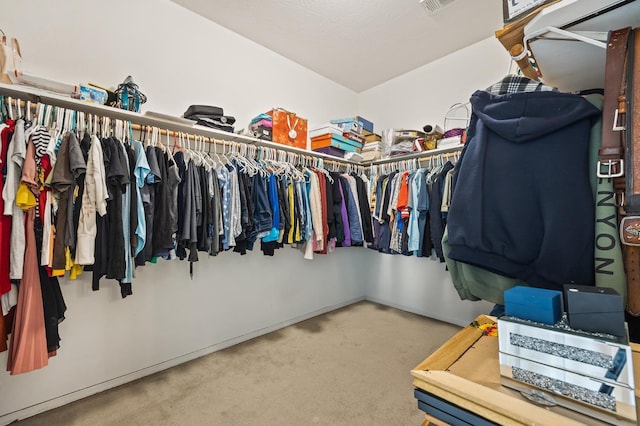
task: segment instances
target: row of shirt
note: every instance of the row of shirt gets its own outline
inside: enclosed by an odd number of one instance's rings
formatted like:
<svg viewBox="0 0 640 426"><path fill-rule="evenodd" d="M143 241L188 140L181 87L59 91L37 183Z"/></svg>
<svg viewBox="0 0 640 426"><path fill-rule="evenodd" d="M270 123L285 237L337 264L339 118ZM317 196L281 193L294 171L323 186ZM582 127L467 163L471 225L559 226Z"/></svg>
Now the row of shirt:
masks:
<svg viewBox="0 0 640 426"><path fill-rule="evenodd" d="M448 208L451 197L453 163L448 161L443 164L429 169L423 168L413 171L393 172L387 175L375 176L371 178L370 195L372 202L374 235L374 239L370 247L384 253L411 255L430 258L433 252L442 263L445 259L442 250L442 239L446 224Z"/></svg>
<svg viewBox="0 0 640 426"><path fill-rule="evenodd" d="M131 295L135 267L175 257L196 263L200 251L214 256L223 251L233 251L243 255L258 243L264 254L272 256L283 244L292 244L302 249L305 258L312 258L315 253L327 254L337 246L360 246L373 239L366 177L311 169L279 168L273 165L252 168L242 157L219 163L202 154L143 144L137 140L123 141L113 137L99 138L88 133L59 133L23 119L6 121L1 127L2 196L0 207L0 299L3 305L0 320L0 351L9 349L8 369L13 375L43 367L59 347L58 324L63 320L66 309L58 279L66 275L73 280L83 273L92 273L92 289L98 290L103 277L118 281L123 298Z"/></svg>
<svg viewBox="0 0 640 426"><path fill-rule="evenodd" d="M9 345L9 370L15 374L43 367L59 347L58 324L63 320L66 308L58 280L65 275L73 280L83 273L92 273L92 289L98 291L103 278L117 280L123 298L133 294L132 284L136 267L166 259L178 258L190 262L190 272L202 253L213 256L228 250L242 255L255 248L270 257L287 243L300 249L305 259L335 251L335 247L368 246L387 253L412 253L428 256L441 219L426 216L429 205L440 204L442 191L432 189L442 186L448 165L436 174L422 169L412 173L404 172L369 179L366 175L348 174L234 156L215 159L207 154L143 143L132 138L100 137L86 132L56 132L24 119L6 121L2 126L2 193L0 223L0 296L3 314L0 323L0 351L6 349L7 335L13 336Z"/></svg>

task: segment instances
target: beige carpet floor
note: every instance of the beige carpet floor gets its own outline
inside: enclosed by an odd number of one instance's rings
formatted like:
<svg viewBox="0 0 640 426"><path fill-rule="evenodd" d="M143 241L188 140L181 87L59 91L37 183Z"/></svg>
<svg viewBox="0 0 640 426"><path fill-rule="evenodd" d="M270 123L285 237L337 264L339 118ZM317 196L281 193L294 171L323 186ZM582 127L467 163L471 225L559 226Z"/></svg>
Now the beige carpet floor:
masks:
<svg viewBox="0 0 640 426"><path fill-rule="evenodd" d="M424 419L413 396L410 370L458 331L456 326L368 302L361 302L300 323L164 371L16 423L20 426L45 425L275 425L406 425L419 426Z"/></svg>

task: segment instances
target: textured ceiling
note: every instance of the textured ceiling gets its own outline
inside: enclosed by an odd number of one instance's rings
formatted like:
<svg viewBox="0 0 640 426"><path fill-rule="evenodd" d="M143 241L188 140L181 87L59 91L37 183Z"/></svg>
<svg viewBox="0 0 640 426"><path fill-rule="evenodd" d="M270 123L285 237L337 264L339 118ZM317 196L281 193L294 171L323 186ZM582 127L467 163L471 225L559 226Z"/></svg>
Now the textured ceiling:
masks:
<svg viewBox="0 0 640 426"><path fill-rule="evenodd" d="M195 12L356 92L363 91L471 44L491 36L495 30L502 28L502 0L457 0L434 15L429 15L418 0L346 0L172 0Z"/></svg>

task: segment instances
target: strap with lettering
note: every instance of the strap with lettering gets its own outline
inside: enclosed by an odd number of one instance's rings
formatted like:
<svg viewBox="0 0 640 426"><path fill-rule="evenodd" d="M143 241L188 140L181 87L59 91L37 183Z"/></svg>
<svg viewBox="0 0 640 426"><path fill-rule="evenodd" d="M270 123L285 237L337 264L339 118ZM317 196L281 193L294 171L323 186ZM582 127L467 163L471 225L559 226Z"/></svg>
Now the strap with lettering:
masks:
<svg viewBox="0 0 640 426"><path fill-rule="evenodd" d="M597 173L599 178L614 178L614 188L619 191L624 189L624 148L621 136L619 132L622 128L620 124L621 112L619 107L620 103L618 97L624 85L624 71L628 40L631 28L628 27L610 32L607 46L605 74L605 85L602 126L602 138Z"/></svg>

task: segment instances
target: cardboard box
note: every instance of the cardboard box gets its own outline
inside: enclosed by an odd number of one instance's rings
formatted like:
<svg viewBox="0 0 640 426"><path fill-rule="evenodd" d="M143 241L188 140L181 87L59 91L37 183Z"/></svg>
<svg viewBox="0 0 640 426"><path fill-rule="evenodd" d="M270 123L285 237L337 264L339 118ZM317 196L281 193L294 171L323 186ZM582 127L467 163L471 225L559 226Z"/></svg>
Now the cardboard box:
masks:
<svg viewBox="0 0 640 426"><path fill-rule="evenodd" d="M344 158L345 152L346 151L330 146L329 147L325 147L313 149L313 151L340 158Z"/></svg>
<svg viewBox="0 0 640 426"><path fill-rule="evenodd" d="M505 315L547 324L555 324L561 319L563 310L562 307L562 293L558 291L531 287L517 286L504 291Z"/></svg>
<svg viewBox="0 0 640 426"><path fill-rule="evenodd" d="M622 297L614 290L610 288L588 286L564 285L565 292L566 310L570 326L575 329L596 333L603 333L621 337L627 337L624 315L624 309Z"/></svg>
<svg viewBox="0 0 640 426"><path fill-rule="evenodd" d="M308 137L307 126L307 120L281 108L275 108L266 113L273 118L272 136L272 141L278 143L303 149L307 149L307 141Z"/></svg>
<svg viewBox="0 0 640 426"><path fill-rule="evenodd" d="M264 140L271 141L272 139L272 127L258 126L252 128L252 131L255 137L259 139Z"/></svg>
<svg viewBox="0 0 640 426"><path fill-rule="evenodd" d="M592 378L596 380L630 388L634 388L634 374L631 347L622 340L606 340L601 337L584 333L572 332L563 328L539 325L504 317L498 320L499 351L502 353L529 360Z"/></svg>
<svg viewBox="0 0 640 426"><path fill-rule="evenodd" d="M372 133L366 134L365 132L364 137L365 135L365 141L368 142L373 142L380 141L382 140L381 135L376 134Z"/></svg>
<svg viewBox="0 0 640 426"><path fill-rule="evenodd" d="M363 130L365 130L372 133L374 132L374 125L371 121L367 120L360 116L356 116L355 119L361 123L362 123Z"/></svg>
<svg viewBox="0 0 640 426"><path fill-rule="evenodd" d="M336 124L348 131L352 128L354 130L358 133L362 133L365 129L366 130L373 133L373 123L360 117L351 117L347 118L339 118L331 121L331 123Z"/></svg>
<svg viewBox="0 0 640 426"><path fill-rule="evenodd" d="M309 137L314 138L322 135L334 133L337 134L342 135L343 131L341 127L337 125L329 123L327 123L313 129L309 131Z"/></svg>
<svg viewBox="0 0 640 426"><path fill-rule="evenodd" d="M361 146L356 142L350 140L340 135L330 134L323 135L311 139L311 149L315 151L316 149L320 148L329 147L333 147L344 151L353 152L358 152L361 150Z"/></svg>
<svg viewBox="0 0 640 426"><path fill-rule="evenodd" d="M354 121L345 122L338 125L342 128L344 134L345 133L351 132L356 134L361 137L363 137L363 132L362 134L363 129L362 124L359 122L354 120Z"/></svg>

